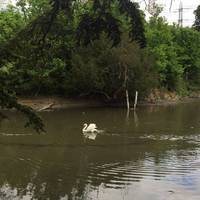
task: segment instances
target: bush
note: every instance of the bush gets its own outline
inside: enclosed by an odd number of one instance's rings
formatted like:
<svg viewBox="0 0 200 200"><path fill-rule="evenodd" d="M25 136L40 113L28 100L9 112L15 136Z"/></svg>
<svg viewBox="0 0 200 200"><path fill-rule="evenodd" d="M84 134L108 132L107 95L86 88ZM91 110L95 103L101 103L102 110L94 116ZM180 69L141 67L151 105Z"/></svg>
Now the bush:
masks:
<svg viewBox="0 0 200 200"><path fill-rule="evenodd" d="M126 87L129 91L131 100L133 97L137 89L142 96L146 95L151 88L156 86L156 77L155 73L153 69L154 65L154 61L152 57L148 54L146 50L141 49L137 43L131 42L124 36L119 46L111 48L111 43L103 35L102 38L93 42L92 44L84 48L82 47L78 48L73 54L71 63L72 67L70 73L68 85L68 89L70 93L75 95L92 94L102 94L109 100L119 100L124 98L124 93Z"/></svg>

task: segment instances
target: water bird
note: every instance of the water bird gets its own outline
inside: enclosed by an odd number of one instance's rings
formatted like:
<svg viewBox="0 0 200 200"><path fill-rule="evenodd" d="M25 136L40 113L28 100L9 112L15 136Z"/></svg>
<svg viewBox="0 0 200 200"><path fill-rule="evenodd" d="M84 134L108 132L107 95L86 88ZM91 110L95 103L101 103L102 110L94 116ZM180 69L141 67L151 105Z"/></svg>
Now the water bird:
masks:
<svg viewBox="0 0 200 200"><path fill-rule="evenodd" d="M89 125L85 123L83 126L82 132L83 132L84 137L88 139L95 140L98 133L100 133L104 131L102 130L98 130L96 124L92 123L89 124Z"/></svg>
<svg viewBox="0 0 200 200"><path fill-rule="evenodd" d="M83 126L82 132L85 133L91 133L98 132L96 124L92 123L88 125L86 122Z"/></svg>

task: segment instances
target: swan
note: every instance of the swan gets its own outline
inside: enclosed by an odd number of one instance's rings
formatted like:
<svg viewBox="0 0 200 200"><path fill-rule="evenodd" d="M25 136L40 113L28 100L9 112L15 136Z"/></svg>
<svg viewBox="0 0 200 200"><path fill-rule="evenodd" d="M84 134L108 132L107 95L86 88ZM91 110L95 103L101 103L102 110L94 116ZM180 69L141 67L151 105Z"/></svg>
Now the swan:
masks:
<svg viewBox="0 0 200 200"><path fill-rule="evenodd" d="M102 130L98 130L96 124L93 123L89 124L89 125L85 123L83 126L83 127L82 131L85 138L88 139L95 140L97 136L98 132L99 133L105 132Z"/></svg>
<svg viewBox="0 0 200 200"><path fill-rule="evenodd" d="M88 125L86 123L82 126L84 126L82 130L83 133L91 133L98 132L96 124L92 123Z"/></svg>

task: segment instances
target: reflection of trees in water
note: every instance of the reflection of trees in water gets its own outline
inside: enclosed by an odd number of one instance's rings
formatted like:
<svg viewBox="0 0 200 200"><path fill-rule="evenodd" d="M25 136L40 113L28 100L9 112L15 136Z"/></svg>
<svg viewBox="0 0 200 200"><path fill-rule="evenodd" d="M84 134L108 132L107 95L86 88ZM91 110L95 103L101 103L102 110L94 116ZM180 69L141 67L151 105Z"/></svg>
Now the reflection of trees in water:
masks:
<svg viewBox="0 0 200 200"><path fill-rule="evenodd" d="M65 194L71 195L72 188L76 187L76 182L77 172L79 171L80 167L79 161L81 156L80 152L74 151L76 152L70 151L65 154L65 150L61 148L55 151L41 148L39 153L39 148L36 152L23 149L24 155L20 155L21 153L20 149L12 148L6 148L4 152L1 152L1 155L8 155L8 159L4 159L1 161L0 170L1 177L0 180L1 188L5 187L5 183L8 183L13 190L17 189L17 196L21 197L30 193L34 198L39 199L60 199L58 198L67 195ZM72 156L72 160L66 157L64 156Z"/></svg>
<svg viewBox="0 0 200 200"><path fill-rule="evenodd" d="M14 199L15 196L20 199L24 195L31 196L36 199L59 199L67 195L69 199L86 198L90 190L97 189L102 183L105 187L118 188L122 188L134 181L139 181L145 177L144 171L148 169L146 163L149 157L147 153L151 155L154 163L149 167L152 167L151 172L155 166L160 164L158 163L168 162L170 158L169 151L172 147L172 146L156 142L155 144L132 146L122 146L88 147L65 148L49 147L41 148L1 146L0 157L0 186L1 184L0 195L0 199ZM184 146L184 151L187 151L193 148L190 146ZM182 147L177 144L177 149ZM158 174L150 174L153 176Z"/></svg>
<svg viewBox="0 0 200 200"><path fill-rule="evenodd" d="M8 122L8 117L1 112L0 113L0 129L2 126L2 124Z"/></svg>

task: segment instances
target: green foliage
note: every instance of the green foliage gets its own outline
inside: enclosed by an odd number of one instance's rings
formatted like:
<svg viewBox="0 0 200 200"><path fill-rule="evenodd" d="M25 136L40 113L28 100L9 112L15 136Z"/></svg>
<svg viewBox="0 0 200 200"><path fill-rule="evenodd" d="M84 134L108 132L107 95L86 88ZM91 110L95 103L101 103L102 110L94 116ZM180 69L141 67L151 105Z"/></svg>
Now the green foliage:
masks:
<svg viewBox="0 0 200 200"><path fill-rule="evenodd" d="M156 61L156 69L159 74L159 78L161 87L165 87L171 90L175 90L182 93L184 89L185 90L195 84L198 85L200 73L199 68L199 56L200 50L199 46L200 38L200 34L196 31L190 28L181 28L174 25L172 26L168 25L163 18L152 18L147 26L146 36L148 43L148 49L154 54Z"/></svg>
<svg viewBox="0 0 200 200"><path fill-rule="evenodd" d="M188 86L190 87L196 85L197 87L200 83L200 56L199 58L200 52L200 45L199 47L200 41L200 33L190 28L177 28L175 32L175 40L176 42L179 47L177 53L179 57L179 62L182 67L184 70L184 80L188 82Z"/></svg>
<svg viewBox="0 0 200 200"><path fill-rule="evenodd" d="M8 9L4 10L0 10L0 45L6 42L15 36L24 26L25 25L24 20L20 12L15 8L11 6L9 6Z"/></svg>
<svg viewBox="0 0 200 200"><path fill-rule="evenodd" d="M198 31L200 31L200 4L194 12L195 16L195 23L194 21L193 27Z"/></svg>
<svg viewBox="0 0 200 200"><path fill-rule="evenodd" d="M0 102L1 108L5 108L10 109L14 108L21 112L26 116L28 120L25 126L28 127L28 126L33 127L36 131L40 133L40 132L44 132L44 125L41 119L34 111L34 110L27 106L19 104L16 97L12 92L13 91L6 91L4 86L1 81L0 84Z"/></svg>
<svg viewBox="0 0 200 200"><path fill-rule="evenodd" d="M45 15L47 11L49 11L51 9L51 5L49 0L17 0L16 6L21 10L24 16L24 18L26 21L30 21L39 16Z"/></svg>
<svg viewBox="0 0 200 200"><path fill-rule="evenodd" d="M26 27L26 32L36 35L35 40L41 41L45 42L46 36L52 31L52 26L57 19L57 16L62 12L67 18L71 20L75 20L78 26L76 29L76 39L79 44L87 44L93 40L98 39L102 32L106 32L108 37L113 41L113 45L117 45L120 41L121 31L120 33L120 28L122 25L115 16L112 11L113 4L115 4L121 14L127 15L130 19L129 34L131 39L138 41L142 48L145 46L146 42L144 34L143 18L136 3L129 0L113 0L109 1L105 0L98 0L88 1L89 6L85 6L85 2L77 0L54 0L50 1L50 8L46 6L46 1L44 0L42 2L42 6L46 8L44 14L40 15L33 20L30 25ZM78 18L79 20L73 18L77 16L77 8L81 8L77 4L83 5L83 9L87 7L86 12L80 13L81 17ZM20 4L21 8L27 12L27 10L25 6L27 1L21 0L19 4ZM36 13L38 13L38 8L34 5L30 7L36 8ZM30 0L29 2L37 2L40 0ZM41 7L40 3L38 7ZM78 9L80 11L82 9Z"/></svg>
<svg viewBox="0 0 200 200"><path fill-rule="evenodd" d="M86 47L80 47L73 52L72 59L72 67L70 71L69 82L68 84L69 88L68 90L73 94L83 95L100 94L104 95L106 99L110 101L124 98L125 90L127 87L130 92L131 99L133 98L136 90L142 95L146 94L148 90L155 86L156 82L155 78L156 78L153 68L154 62L150 55L148 55L146 51L142 49L135 43L131 42L124 36L119 46L112 48L112 44L109 40L102 36L101 39L95 41L91 44Z"/></svg>
<svg viewBox="0 0 200 200"><path fill-rule="evenodd" d="M179 58L177 54L177 52L178 48L179 48L174 40L174 35L172 31L173 27L171 27L162 19L164 18L152 18L149 23L147 29L147 33L148 47L150 51L154 54L156 61L156 66L155 66L160 76L159 79L160 79L160 83L162 87L166 87L171 90L178 90L182 79L183 73L184 71L182 67L179 63Z"/></svg>
<svg viewBox="0 0 200 200"><path fill-rule="evenodd" d="M143 19L141 14L139 10L138 4L129 0L113 0L109 1L105 0L94 0L92 5L92 9L90 13L85 13L81 19L77 31L77 37L80 43L87 45L93 40L100 38L101 33L105 32L109 38L113 41L113 47L120 43L121 34L120 27L122 27L123 22L119 21L119 17L116 16L116 9L113 9L114 6L121 15L126 15L129 23L129 35L132 40L137 40L141 47L144 47L146 44L144 33ZM115 10L114 14L113 10Z"/></svg>

